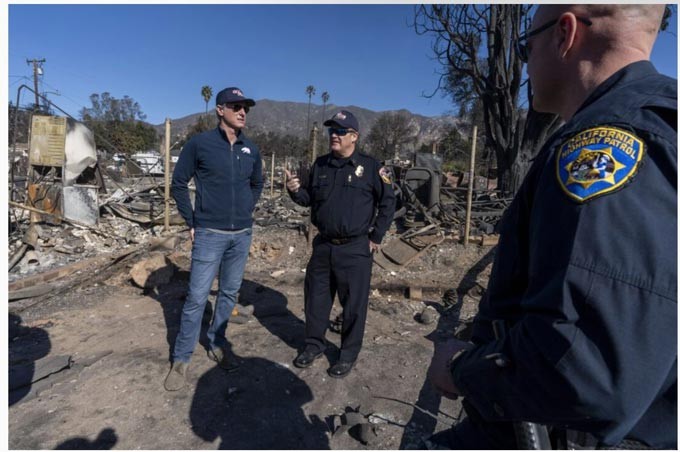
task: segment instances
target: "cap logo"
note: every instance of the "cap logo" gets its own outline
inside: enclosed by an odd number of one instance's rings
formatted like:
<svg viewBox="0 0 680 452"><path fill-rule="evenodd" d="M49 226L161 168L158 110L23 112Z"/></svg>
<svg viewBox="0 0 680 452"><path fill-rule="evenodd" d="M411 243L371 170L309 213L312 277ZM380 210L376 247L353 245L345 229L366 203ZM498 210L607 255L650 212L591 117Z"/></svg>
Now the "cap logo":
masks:
<svg viewBox="0 0 680 452"><path fill-rule="evenodd" d="M341 112L339 112L335 114L334 118L337 119L344 120L346 119L346 115Z"/></svg>
<svg viewBox="0 0 680 452"><path fill-rule="evenodd" d="M245 97L242 92L241 90L237 89L233 90L232 89L232 94L234 94L241 97Z"/></svg>

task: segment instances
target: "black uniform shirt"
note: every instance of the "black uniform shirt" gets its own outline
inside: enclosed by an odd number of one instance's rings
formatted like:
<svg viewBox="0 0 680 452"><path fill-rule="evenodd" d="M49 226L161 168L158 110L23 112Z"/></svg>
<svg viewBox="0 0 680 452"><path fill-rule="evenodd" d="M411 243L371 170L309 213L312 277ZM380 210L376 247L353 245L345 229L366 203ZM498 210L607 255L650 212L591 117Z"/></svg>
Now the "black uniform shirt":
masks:
<svg viewBox="0 0 680 452"><path fill-rule="evenodd" d="M576 114L543 147L504 218L489 287L473 326L473 342L479 345L452 362L453 382L486 420L528 420L592 433L605 444L614 445L627 436L657 448L677 448L677 81L658 74L650 62L638 62L621 69L595 90ZM503 340L494 340L491 321L502 318L509 328ZM498 366L494 353L503 353L511 365Z"/></svg>
<svg viewBox="0 0 680 452"><path fill-rule="evenodd" d="M380 243L388 229L393 218L395 206L395 197L389 177L376 159L356 151L348 158L338 158L331 153L317 158L314 164L306 187L302 187L295 193L291 193L292 198L298 205L311 206L311 222L318 228L321 235L330 238L349 238L368 234L371 241Z"/></svg>

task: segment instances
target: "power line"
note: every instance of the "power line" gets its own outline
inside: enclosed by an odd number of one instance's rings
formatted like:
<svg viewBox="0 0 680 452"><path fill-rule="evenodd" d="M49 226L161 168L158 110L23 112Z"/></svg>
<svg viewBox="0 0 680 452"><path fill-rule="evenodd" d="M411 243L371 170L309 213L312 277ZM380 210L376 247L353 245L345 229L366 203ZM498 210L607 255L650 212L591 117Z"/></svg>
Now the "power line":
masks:
<svg viewBox="0 0 680 452"><path fill-rule="evenodd" d="M18 83L19 83L25 80L30 80L29 78L25 76L21 76L21 78L19 78L13 82L9 85L10 88Z"/></svg>
<svg viewBox="0 0 680 452"><path fill-rule="evenodd" d="M82 104L78 101L62 93L59 89L55 87L43 80L42 83L48 87L55 90L59 92L59 96L64 98L70 101L80 108L89 108Z"/></svg>

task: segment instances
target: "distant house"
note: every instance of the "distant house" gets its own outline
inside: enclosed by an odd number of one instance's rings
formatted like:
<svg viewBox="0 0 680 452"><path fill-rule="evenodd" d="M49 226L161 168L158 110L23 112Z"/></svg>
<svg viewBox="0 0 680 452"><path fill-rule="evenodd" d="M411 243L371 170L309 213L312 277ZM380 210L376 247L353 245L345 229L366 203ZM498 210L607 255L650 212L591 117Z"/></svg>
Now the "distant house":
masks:
<svg viewBox="0 0 680 452"><path fill-rule="evenodd" d="M130 175L139 174L149 174L153 175L158 174L164 174L164 165L163 158L159 152L151 150L149 151L132 154L130 158L135 164L128 164L128 171Z"/></svg>

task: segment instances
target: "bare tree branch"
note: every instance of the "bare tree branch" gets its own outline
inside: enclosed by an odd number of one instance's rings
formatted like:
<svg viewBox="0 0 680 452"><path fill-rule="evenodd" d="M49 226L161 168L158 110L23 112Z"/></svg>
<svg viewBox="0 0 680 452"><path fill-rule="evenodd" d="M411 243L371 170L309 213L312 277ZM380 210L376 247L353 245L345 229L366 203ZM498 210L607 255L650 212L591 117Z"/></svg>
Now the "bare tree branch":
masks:
<svg viewBox="0 0 680 452"><path fill-rule="evenodd" d="M495 151L499 177L499 188L515 192L529 165L524 165L530 158L517 159L518 154L533 155L554 125L550 120L539 116L522 108L521 89L526 85L522 78L523 63L519 60L513 42L529 26L531 6L515 4L441 4L437 5L419 5L414 9L415 15L413 25L418 35L432 35L432 52L443 68L437 86L431 96L441 91L449 95L462 111L471 111L474 103L482 103L485 143Z"/></svg>

